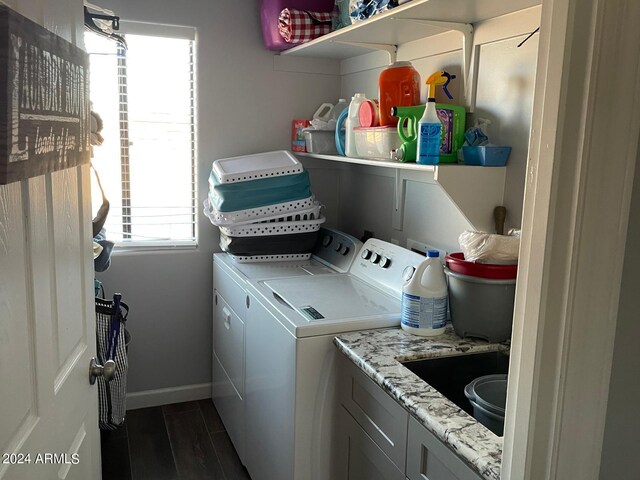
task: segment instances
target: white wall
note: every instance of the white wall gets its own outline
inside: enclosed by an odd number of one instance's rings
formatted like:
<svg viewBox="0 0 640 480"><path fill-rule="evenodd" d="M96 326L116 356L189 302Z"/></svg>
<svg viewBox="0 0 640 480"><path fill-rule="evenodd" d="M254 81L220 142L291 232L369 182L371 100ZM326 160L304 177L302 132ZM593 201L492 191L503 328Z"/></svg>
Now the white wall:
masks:
<svg viewBox="0 0 640 480"><path fill-rule="evenodd" d="M638 409L640 405L640 355L638 355L638 340L640 336L640 323L637 318L640 307L640 298L637 293L640 282L640 253L637 248L640 243L640 167L640 153L639 151L634 182L634 188L629 218L618 317L617 323L605 429L602 452L600 476L600 480L637 480L640 472L640 413Z"/></svg>
<svg viewBox="0 0 640 480"><path fill-rule="evenodd" d="M522 12L476 24L475 39L478 55L478 68L475 112L467 116L467 125L472 124L476 116L488 118L493 122L488 132L493 143L513 146L507 169L504 203L508 210L507 227L520 227L538 41L537 36L533 37L520 48L515 47L539 24L540 8L536 7ZM438 186L408 181L403 231L392 229L390 219L394 204L394 178L365 171L354 169L352 173L344 173L340 178L340 216L339 227L357 236L361 236L364 229L372 231L381 239L398 239L403 246L408 238L425 242L447 250L458 249L457 237L464 230L472 226ZM410 60L421 76L423 82L432 72L443 69L459 77L452 82L450 90L455 99L450 102L439 88L436 96L439 102L462 104L462 57L460 36L452 31L444 34L402 45L398 51L398 60ZM377 52L342 62L342 96L348 98L356 92L364 92L368 98L378 98L377 78L388 61L387 53ZM422 85L422 101L426 99L426 86Z"/></svg>
<svg viewBox="0 0 640 480"><path fill-rule="evenodd" d="M377 53L342 62L343 76L307 73L289 73L282 70L308 69L317 72L320 61L276 56L263 49L258 14L258 1L226 2L190 1L187 8L168 0L148 1L105 0L100 4L112 9L124 19L197 27L199 100L199 199L204 199L211 162L217 158L289 147L290 119L309 117L320 103L361 90L371 97L377 97L377 79L382 66L387 63L386 55ZM132 309L130 327L133 337L130 352L130 393L210 382L211 330L211 254L218 250L216 229L200 214L200 242L197 251L130 254L115 254L109 271L98 276L104 282L108 294L120 290ZM458 234L471 225L438 187L408 181L403 231L392 230L390 221L393 209L393 177L355 169L347 172L329 167L311 170L312 188L324 204L327 223L360 237L364 228L387 240L396 239L404 245L408 237L448 249L456 248ZM475 37L484 38L480 64L481 74L490 77L494 68L501 73L492 83L478 82L478 109L510 122L495 125L497 138L514 146L508 169L508 182L505 197L509 224L519 225L537 41L535 37L514 54L514 43L533 27L540 9L533 9L534 13L517 14L478 26ZM444 68L459 75L461 62L459 37L453 32L430 39L401 45L398 59L412 59L424 79L434 70ZM456 98L460 98L459 81L451 90ZM495 92L507 92L506 98L496 101ZM510 27L503 31L505 20Z"/></svg>
<svg viewBox="0 0 640 480"><path fill-rule="evenodd" d="M337 100L340 90L339 76L274 71L274 63L295 69L295 60L281 61L262 47L258 0L233 2L194 0L188 2L105 0L99 4L113 10L123 19L197 27L198 109L199 134L198 141L199 206L206 195L208 174L214 159L256 152L289 148L291 120L295 118L309 118L321 102ZM199 246L195 251L114 255L111 268L99 276L109 294L120 290L131 308L130 327L133 339L129 353L130 364L129 391L134 392L207 383L211 380L212 252L219 251L217 231L200 213Z"/></svg>

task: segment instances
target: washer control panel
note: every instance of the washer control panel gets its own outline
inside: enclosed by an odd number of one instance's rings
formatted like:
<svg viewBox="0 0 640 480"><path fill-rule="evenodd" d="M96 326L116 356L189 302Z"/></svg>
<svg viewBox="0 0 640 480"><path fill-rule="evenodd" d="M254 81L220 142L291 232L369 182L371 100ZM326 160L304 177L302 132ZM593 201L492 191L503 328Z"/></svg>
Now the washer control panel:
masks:
<svg viewBox="0 0 640 480"><path fill-rule="evenodd" d="M424 256L399 246L372 237L364 244L350 269L350 273L394 296L400 296L403 284L411 278L419 264L425 260Z"/></svg>
<svg viewBox="0 0 640 480"><path fill-rule="evenodd" d="M324 227L320 229L318 242L317 242L313 252L314 258L324 264L333 268L339 272L344 273L348 271L362 246L362 242L355 238L343 232L329 228Z"/></svg>

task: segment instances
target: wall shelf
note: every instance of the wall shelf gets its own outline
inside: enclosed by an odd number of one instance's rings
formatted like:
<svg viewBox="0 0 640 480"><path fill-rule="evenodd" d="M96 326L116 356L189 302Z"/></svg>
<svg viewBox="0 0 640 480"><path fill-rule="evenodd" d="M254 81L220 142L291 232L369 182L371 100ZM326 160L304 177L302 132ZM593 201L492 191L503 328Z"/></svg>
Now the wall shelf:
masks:
<svg viewBox="0 0 640 480"><path fill-rule="evenodd" d="M401 44L438 34L443 33L443 27L418 22L415 20L426 20L464 24L471 24L491 18L511 13L540 4L541 0L412 0L412 1L366 20L330 33L312 41L282 52L283 55L344 59L368 53L379 49L380 45L397 46Z"/></svg>
<svg viewBox="0 0 640 480"><path fill-rule="evenodd" d="M292 152L309 168L328 168L327 162L335 163L334 168L343 169L359 165L365 168L376 168L378 173L395 179L395 191L393 228L401 231L403 224L405 190L407 181L439 185L447 195L474 228L478 230L493 232L493 210L495 206L503 204L506 175L506 167L489 167L448 164L431 166L389 161L329 155Z"/></svg>
<svg viewBox="0 0 640 480"><path fill-rule="evenodd" d="M295 155L301 157L313 158L338 162L371 166L404 170L409 170L418 171L430 174L432 178L438 166L425 165L421 165L414 163L404 163L392 161L380 160L332 155L297 152L291 152Z"/></svg>

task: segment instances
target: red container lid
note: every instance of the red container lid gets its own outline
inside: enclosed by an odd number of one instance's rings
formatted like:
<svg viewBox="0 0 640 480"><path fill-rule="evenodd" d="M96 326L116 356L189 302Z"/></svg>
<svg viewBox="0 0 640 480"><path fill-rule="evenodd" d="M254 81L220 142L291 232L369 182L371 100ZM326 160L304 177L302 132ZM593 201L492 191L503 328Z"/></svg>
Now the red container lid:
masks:
<svg viewBox="0 0 640 480"><path fill-rule="evenodd" d="M457 252L446 255L446 265L451 271L465 275L482 278L498 280L499 279L514 279L517 275L517 264L494 264L473 262L465 260L463 252Z"/></svg>
<svg viewBox="0 0 640 480"><path fill-rule="evenodd" d="M379 125L379 108L376 100L367 100L360 105L358 114L359 114L360 125L363 127L374 127Z"/></svg>

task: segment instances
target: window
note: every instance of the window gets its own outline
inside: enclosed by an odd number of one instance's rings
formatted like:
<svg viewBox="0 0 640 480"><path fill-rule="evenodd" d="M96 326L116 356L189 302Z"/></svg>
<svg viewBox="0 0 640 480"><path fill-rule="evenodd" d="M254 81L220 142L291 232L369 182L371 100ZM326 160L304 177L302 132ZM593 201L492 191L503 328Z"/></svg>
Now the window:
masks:
<svg viewBox="0 0 640 480"><path fill-rule="evenodd" d="M111 206L106 225L107 238L124 247L193 246L196 242L197 216L194 36L191 29L122 22L124 31L137 33L125 33L128 49L124 49L112 41L91 33L85 33L85 44L90 55L91 97L93 108L103 119L103 145L94 147L93 164L100 176L101 182ZM94 212L99 208L102 199L95 180L93 190Z"/></svg>

